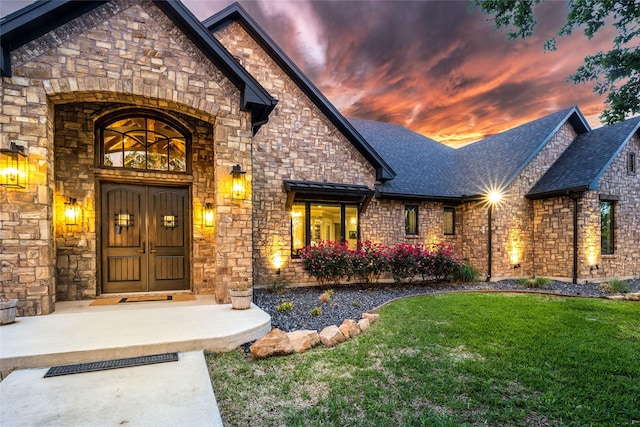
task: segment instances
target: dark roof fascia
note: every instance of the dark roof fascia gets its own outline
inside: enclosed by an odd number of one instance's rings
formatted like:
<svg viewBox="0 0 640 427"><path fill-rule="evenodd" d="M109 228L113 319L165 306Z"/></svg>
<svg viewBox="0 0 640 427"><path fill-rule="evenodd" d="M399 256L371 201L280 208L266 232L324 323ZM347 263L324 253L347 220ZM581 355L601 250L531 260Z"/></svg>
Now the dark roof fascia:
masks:
<svg viewBox="0 0 640 427"><path fill-rule="evenodd" d="M586 191L598 189L597 188L593 188L589 185L583 185L581 186L575 187L557 190L540 193L532 194L526 194L525 197L530 200L535 200L544 199L563 196L576 193L582 193Z"/></svg>
<svg viewBox="0 0 640 427"><path fill-rule="evenodd" d="M569 110L563 119L558 124L536 148L510 177L507 178L501 188L506 189L513 181L546 145L558 132L566 122L569 122L578 134L589 132L591 129L588 123L576 105L575 105L569 109Z"/></svg>
<svg viewBox="0 0 640 427"><path fill-rule="evenodd" d="M376 188L376 199L385 200L393 200L416 201L425 201L438 202L457 205L463 203L462 197L454 197L430 195L424 195L405 193L397 193L389 191L382 191L378 188Z"/></svg>
<svg viewBox="0 0 640 427"><path fill-rule="evenodd" d="M27 43L40 37L58 27L82 15L107 2L108 1L84 1L80 2L67 0L63 1L40 0L25 7L0 19L0 73L2 77L11 77L12 71L10 53Z"/></svg>
<svg viewBox="0 0 640 427"><path fill-rule="evenodd" d="M190 39L232 82L241 92L241 109L252 112L252 123L254 136L260 126L268 121L269 115L278 102L257 82L253 76L244 69L182 2L175 0L154 0L154 4L168 16Z"/></svg>
<svg viewBox="0 0 640 427"><path fill-rule="evenodd" d="M326 98L321 92L280 48L262 29L252 17L237 3L234 3L202 22L212 33L234 21L238 21L243 27L297 85L348 139L365 158L369 162L376 168L376 179L382 181L392 179L397 175L391 167Z"/></svg>
<svg viewBox="0 0 640 427"><path fill-rule="evenodd" d="M618 148L608 160L607 162L589 185L590 189L599 189L599 181L601 177L624 148L631 139L636 132L640 138L640 119L634 128L628 135Z"/></svg>
<svg viewBox="0 0 640 427"><path fill-rule="evenodd" d="M254 134L262 124L266 123L270 114L277 102L230 54L189 10L179 0L154 0L154 4L173 21L176 26L206 55L241 92L241 110L251 111ZM0 35L2 76L11 76L10 52L105 3L107 1L65 1L41 0L0 19Z"/></svg>

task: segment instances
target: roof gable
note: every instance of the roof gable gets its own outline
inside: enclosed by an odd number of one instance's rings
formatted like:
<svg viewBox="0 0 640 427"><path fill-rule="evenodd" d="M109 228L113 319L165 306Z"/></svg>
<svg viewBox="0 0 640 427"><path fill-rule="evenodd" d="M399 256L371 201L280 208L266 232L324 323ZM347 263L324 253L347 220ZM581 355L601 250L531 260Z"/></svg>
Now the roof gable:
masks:
<svg viewBox="0 0 640 427"><path fill-rule="evenodd" d="M228 52L179 0L153 0L153 2L223 73L241 91L241 109L251 112L254 133L266 122L277 101L245 70L240 66ZM28 43L107 2L105 1L93 1L89 2L41 0L0 19L0 71L3 76L11 76L10 52Z"/></svg>
<svg viewBox="0 0 640 427"><path fill-rule="evenodd" d="M526 196L532 199L543 198L575 191L597 190L600 178L635 133L640 135L640 116L617 124L596 129L584 134L579 135L551 167L533 187Z"/></svg>
<svg viewBox="0 0 640 427"><path fill-rule="evenodd" d="M465 178L461 186L462 195L468 197L486 193L489 188L504 189L516 178L565 123L569 122L579 134L587 132L591 129L576 105L486 138L457 150L457 167L458 173Z"/></svg>
<svg viewBox="0 0 640 427"><path fill-rule="evenodd" d="M234 21L239 22L248 33L312 101L365 158L370 163L377 169L377 180L385 181L393 178L397 175L392 168L386 161L351 124L329 101L307 77L238 3L235 3L202 22L212 33Z"/></svg>

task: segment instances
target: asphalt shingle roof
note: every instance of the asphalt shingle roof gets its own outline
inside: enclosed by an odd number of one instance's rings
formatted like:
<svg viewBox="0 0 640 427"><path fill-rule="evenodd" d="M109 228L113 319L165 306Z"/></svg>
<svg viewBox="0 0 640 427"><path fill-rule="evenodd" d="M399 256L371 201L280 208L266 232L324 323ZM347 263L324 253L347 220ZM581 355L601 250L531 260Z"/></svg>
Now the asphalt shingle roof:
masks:
<svg viewBox="0 0 640 427"><path fill-rule="evenodd" d="M577 190L583 191L588 189L593 190L598 189L598 181L600 177L635 132L640 132L640 116L617 124L596 129L584 134L579 135L528 193L528 197L535 198L564 193L568 191Z"/></svg>
<svg viewBox="0 0 640 427"><path fill-rule="evenodd" d="M394 179L377 186L378 196L397 196L421 198L429 197L438 198L457 197L456 173L452 173L455 167L455 149L411 131L401 126L360 119L350 118L349 120L354 127L391 166L398 174Z"/></svg>
<svg viewBox="0 0 640 427"><path fill-rule="evenodd" d="M456 199L481 195L493 187L505 188L522 170L568 120L579 133L588 131L589 127L577 107L573 106L482 140L459 149L452 148L397 125L358 119L349 119L353 126L390 165L398 174L393 180L377 185L378 197L394 197L424 199Z"/></svg>
<svg viewBox="0 0 640 427"><path fill-rule="evenodd" d="M556 133L568 119L580 131L585 132L588 128L577 107L573 106L484 139L461 148L457 151L458 173L463 174L465 179L461 189L462 194L468 196L486 193L489 188L496 189L505 188L522 170Z"/></svg>

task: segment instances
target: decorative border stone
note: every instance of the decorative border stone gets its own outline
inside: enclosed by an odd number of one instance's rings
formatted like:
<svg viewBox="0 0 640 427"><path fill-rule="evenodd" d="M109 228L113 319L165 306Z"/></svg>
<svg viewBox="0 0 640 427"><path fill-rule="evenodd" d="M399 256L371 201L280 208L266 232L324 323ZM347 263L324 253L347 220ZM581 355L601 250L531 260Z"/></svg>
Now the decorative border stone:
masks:
<svg viewBox="0 0 640 427"><path fill-rule="evenodd" d="M250 353L254 359L262 359L274 356L280 356L295 353L303 353L321 343L326 347L332 347L348 340L362 333L369 329L371 324L379 319L379 314L369 313L363 313L362 318L358 321L351 319L346 319L340 326L332 325L326 327L319 333L314 330L299 330L286 333L278 328L274 329L266 335L252 344L250 348Z"/></svg>

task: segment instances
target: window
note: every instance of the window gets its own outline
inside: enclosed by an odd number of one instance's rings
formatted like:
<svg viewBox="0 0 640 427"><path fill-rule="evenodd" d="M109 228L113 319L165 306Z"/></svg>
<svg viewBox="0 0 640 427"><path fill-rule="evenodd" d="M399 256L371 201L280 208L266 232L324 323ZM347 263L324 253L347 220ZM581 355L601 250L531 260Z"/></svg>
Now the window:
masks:
<svg viewBox="0 0 640 427"><path fill-rule="evenodd" d="M628 160L627 169L629 174L636 174L637 167L636 162L636 153L632 152L628 154Z"/></svg>
<svg viewBox="0 0 640 427"><path fill-rule="evenodd" d="M405 205L405 231L406 235L418 235L418 206L412 205Z"/></svg>
<svg viewBox="0 0 640 427"><path fill-rule="evenodd" d="M350 248L356 249L359 238L359 228L358 205L340 203L298 202L293 204L292 209L292 256L298 256L301 249L309 245L317 244L323 241L330 241L347 242Z"/></svg>
<svg viewBox="0 0 640 427"><path fill-rule="evenodd" d="M444 235L455 235L455 209L450 207L444 207Z"/></svg>
<svg viewBox="0 0 640 427"><path fill-rule="evenodd" d="M601 254L614 254L614 201L600 201L601 225Z"/></svg>
<svg viewBox="0 0 640 427"><path fill-rule="evenodd" d="M187 131L177 124L170 123L168 119L152 112L143 112L137 111L118 114L107 118L99 128L100 141L99 140L102 157L101 166L108 167L142 170L177 172L187 172L187 146L188 140Z"/></svg>

